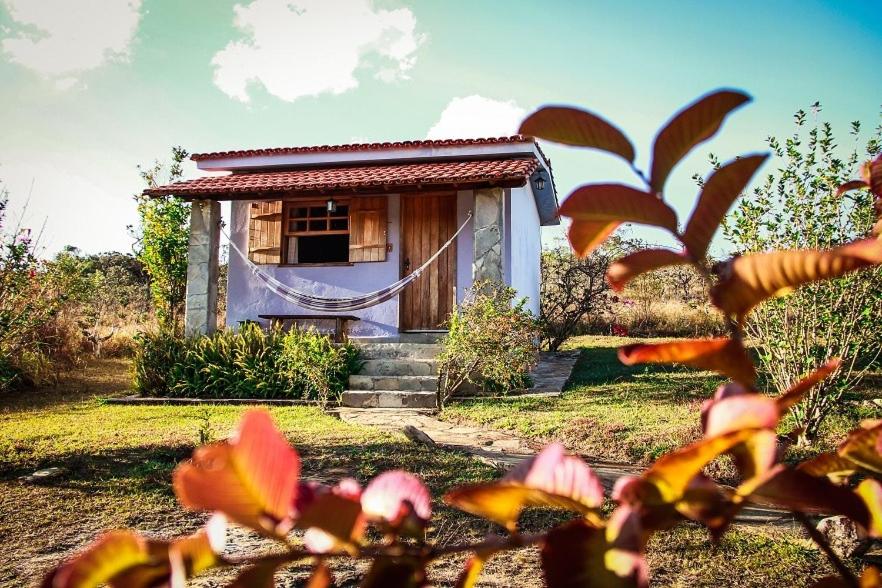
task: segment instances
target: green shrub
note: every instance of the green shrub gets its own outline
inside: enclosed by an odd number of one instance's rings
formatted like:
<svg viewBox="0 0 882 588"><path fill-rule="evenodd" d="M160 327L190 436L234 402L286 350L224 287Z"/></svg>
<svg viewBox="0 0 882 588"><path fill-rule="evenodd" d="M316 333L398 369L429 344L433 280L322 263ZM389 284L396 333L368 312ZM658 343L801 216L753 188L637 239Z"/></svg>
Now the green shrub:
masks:
<svg viewBox="0 0 882 588"><path fill-rule="evenodd" d="M335 345L327 337L316 332L293 329L287 332L277 329L266 331L256 325L246 323L238 331L222 330L210 336L181 338L165 332L138 335L134 362L134 387L141 395L196 398L285 398L317 401L322 404L338 399L350 375L358 366L357 351L351 344Z"/></svg>
<svg viewBox="0 0 882 588"><path fill-rule="evenodd" d="M529 369L536 363L538 332L536 319L525 307L526 299L515 301L516 292L513 288L493 283L475 283L462 305L450 315L448 336L442 342L443 348L439 358L441 385L439 392L439 406L464 385L471 384L485 392L504 393L529 386Z"/></svg>

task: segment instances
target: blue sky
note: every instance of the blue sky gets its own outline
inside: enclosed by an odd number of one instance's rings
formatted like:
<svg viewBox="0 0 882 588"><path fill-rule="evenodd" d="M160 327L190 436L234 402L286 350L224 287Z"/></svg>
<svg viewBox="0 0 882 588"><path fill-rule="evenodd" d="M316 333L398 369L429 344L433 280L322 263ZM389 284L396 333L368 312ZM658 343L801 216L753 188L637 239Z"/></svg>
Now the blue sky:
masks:
<svg viewBox="0 0 882 588"><path fill-rule="evenodd" d="M135 166L165 157L174 143L194 151L464 135L509 134L521 116L544 103L573 103L603 114L630 134L644 167L653 134L674 110L708 90L723 86L742 88L754 96L754 103L733 115L718 138L680 164L668 188L669 198L685 216L695 195L691 173L705 171L708 150L725 159L763 148L766 135L790 133L793 112L820 99L825 116L845 137L849 121L862 120L868 130L878 123L882 92L877 63L882 50L882 3L877 1L723 2L605 2L292 0L0 0L0 175L10 192L13 206L31 227L47 223L42 242L49 253L71 243L91 252L132 248L125 226L136 221L132 196L142 188ZM548 146L561 197L583 182L633 179L623 164L610 156Z"/></svg>

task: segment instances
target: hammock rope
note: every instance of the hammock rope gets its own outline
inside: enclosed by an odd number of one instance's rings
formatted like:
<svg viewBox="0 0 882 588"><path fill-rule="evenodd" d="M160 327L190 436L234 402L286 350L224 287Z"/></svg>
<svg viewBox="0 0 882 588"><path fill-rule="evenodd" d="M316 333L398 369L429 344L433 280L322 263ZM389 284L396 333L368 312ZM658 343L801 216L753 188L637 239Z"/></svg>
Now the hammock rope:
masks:
<svg viewBox="0 0 882 588"><path fill-rule="evenodd" d="M263 270L249 259L247 254L239 248L229 234L224 233L229 240L230 247L246 264L252 274L262 282L271 292L296 305L310 310L321 311L346 312L363 309L382 303L394 297L415 280L453 243L472 218L470 211L465 221L447 242L442 245L429 259L411 273L400 280L380 290L348 298L323 298L300 292L285 284Z"/></svg>

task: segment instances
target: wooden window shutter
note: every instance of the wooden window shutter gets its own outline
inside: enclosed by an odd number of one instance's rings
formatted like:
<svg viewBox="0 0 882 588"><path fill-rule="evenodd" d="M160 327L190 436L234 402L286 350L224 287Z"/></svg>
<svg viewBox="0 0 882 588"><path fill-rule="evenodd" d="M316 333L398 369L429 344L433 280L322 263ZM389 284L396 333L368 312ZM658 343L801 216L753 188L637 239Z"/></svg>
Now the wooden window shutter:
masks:
<svg viewBox="0 0 882 588"><path fill-rule="evenodd" d="M281 264L281 239L282 201L255 201L250 204L249 235L249 245L248 249L249 259L256 264Z"/></svg>
<svg viewBox="0 0 882 588"><path fill-rule="evenodd" d="M387 221L387 196L378 196L376 197L354 197L350 203L350 233L349 262L373 262L386 260L388 226Z"/></svg>

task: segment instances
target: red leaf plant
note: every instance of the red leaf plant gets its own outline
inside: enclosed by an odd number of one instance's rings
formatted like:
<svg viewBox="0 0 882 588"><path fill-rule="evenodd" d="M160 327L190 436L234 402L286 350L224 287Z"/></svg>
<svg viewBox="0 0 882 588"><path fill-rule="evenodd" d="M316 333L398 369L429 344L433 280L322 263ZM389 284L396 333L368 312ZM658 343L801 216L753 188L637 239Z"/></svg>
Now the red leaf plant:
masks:
<svg viewBox="0 0 882 588"><path fill-rule="evenodd" d="M636 169L634 145L617 127L589 111L561 106L543 108L526 118L520 132L567 145L604 150L618 156L637 174L641 187L604 183L582 185L562 204L561 213L573 220L568 235L577 254L586 255L623 223L636 222L664 228L683 246L679 251L655 250L633 253L611 265L607 279L618 290L637 275L672 264L690 264L707 280L711 301L727 319L728 337L624 346L618 355L623 363L676 363L717 372L729 379L701 407L702 438L662 456L641 475L619 478L610 497L615 507L609 517L603 517L604 490L598 477L583 460L554 443L498 480L451 489L444 496L445 503L498 525L499 532L477 542L438 546L425 540L433 512L429 491L417 477L404 471L383 472L363 488L350 478L330 487L300 479L300 458L273 424L267 413L256 409L245 414L233 438L197 449L174 473L172 486L185 508L216 513L204 531L173 541L152 540L130 531L111 531L47 574L42 586L55 588L183 586L189 578L217 567L237 567L238 574L229 586L272 587L277 571L296 562L312 562L311 588L333 585L333 562L340 557L371 560L361 586L412 587L429 585L428 564L454 554L470 553L456 586L474 586L489 558L530 546L539 547L543 581L550 587L647 586L651 575L643 554L651 535L688 519L704 525L717 541L746 504L757 503L789 510L828 557L839 575L821 580L816 586L882 587L879 571L869 566L859 578L834 552L807 516L820 513L846 515L873 537L882 539L882 422L865 422L832 451L796 465L781 464L777 437L782 418L815 384L837 372L838 359L824 365L776 396L755 390L756 370L742 339L743 322L756 305L804 285L882 263L882 240L871 238L826 251L777 251L738 256L710 272L702 262L718 224L767 158L764 154L748 154L720 167L706 181L682 232L676 211L664 201L664 185L673 168L696 146L714 136L729 113L750 100L743 92L722 90L706 95L676 114L654 140L650 174ZM229 557L222 554L225 519L276 540L282 548L271 553ZM535 507L554 508L571 513L570 521L539 533L523 534L517 525L523 510ZM703 474L704 467L722 455L731 455L741 477L735 488L719 485ZM839 192L866 188L882 199L882 158L865 165L862 179L845 184Z"/></svg>

